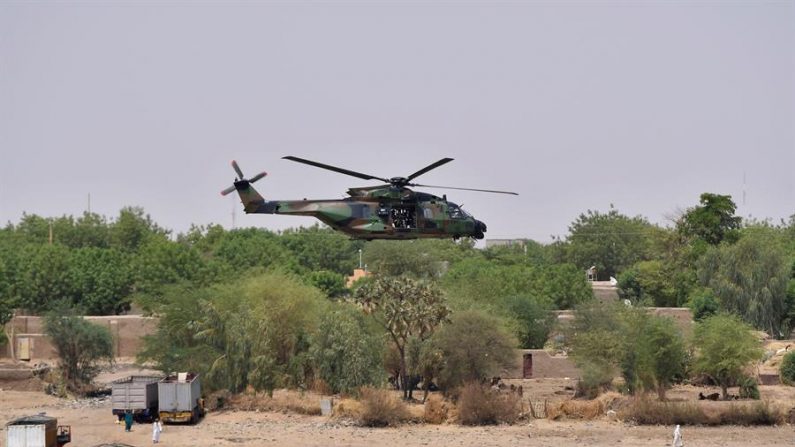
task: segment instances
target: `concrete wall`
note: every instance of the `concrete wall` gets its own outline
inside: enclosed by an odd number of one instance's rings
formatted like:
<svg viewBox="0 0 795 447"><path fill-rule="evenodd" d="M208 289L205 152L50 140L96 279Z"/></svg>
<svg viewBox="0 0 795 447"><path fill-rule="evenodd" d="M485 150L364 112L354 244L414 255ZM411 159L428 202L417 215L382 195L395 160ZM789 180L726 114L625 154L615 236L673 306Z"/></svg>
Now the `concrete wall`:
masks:
<svg viewBox="0 0 795 447"><path fill-rule="evenodd" d="M155 333L157 326L158 318L135 315L124 315L122 316L86 316L85 319L95 324L106 327L110 330L114 341L114 350L116 358L125 357L134 357L142 347L142 336ZM42 317L34 316L17 316L8 324L13 326L15 347L19 345L17 340L26 337L30 340L30 352L31 362L38 360L55 360L57 356L50 340L44 333ZM0 358L10 358L10 345L0 351Z"/></svg>
<svg viewBox="0 0 795 447"><path fill-rule="evenodd" d="M528 354L532 356L532 376L527 378L579 378L581 374L574 364L571 358L564 356L552 356L547 351L540 349L523 349L515 351L515 359L513 367L502 372L501 377L505 379L523 379L524 356Z"/></svg>

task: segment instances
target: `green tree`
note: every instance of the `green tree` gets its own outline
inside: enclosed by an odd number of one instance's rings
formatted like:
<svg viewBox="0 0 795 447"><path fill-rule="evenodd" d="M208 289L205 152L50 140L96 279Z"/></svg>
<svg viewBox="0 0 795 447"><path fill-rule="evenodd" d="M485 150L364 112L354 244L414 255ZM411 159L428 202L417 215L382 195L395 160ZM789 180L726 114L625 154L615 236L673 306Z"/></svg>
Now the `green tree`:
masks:
<svg viewBox="0 0 795 447"><path fill-rule="evenodd" d="M737 208L730 195L723 195L708 193L703 193L700 197L700 205L688 209L678 224L679 232L688 237L696 237L712 245L716 245L723 241L734 242L739 238L739 230L742 218L734 215Z"/></svg>
<svg viewBox="0 0 795 447"><path fill-rule="evenodd" d="M328 271L343 275L349 275L358 264L358 250L364 246L364 241L351 239L347 236L329 228L315 225L311 227L285 230L279 237L279 242L290 251L302 268L309 271Z"/></svg>
<svg viewBox="0 0 795 447"><path fill-rule="evenodd" d="M627 340L628 357L637 361L636 373L637 384L644 390L656 390L660 400L665 400L666 390L670 388L676 379L682 377L685 371L685 361L687 357L684 340L680 331L672 318L649 315L644 318L634 320L638 331L634 331L638 336L635 343L631 340Z"/></svg>
<svg viewBox="0 0 795 447"><path fill-rule="evenodd" d="M770 239L760 234L748 234L733 245L725 245L710 248L699 263L698 273L700 285L711 289L718 298L722 309L740 315L745 321L775 337L785 336L788 328L782 327L786 316L786 303L787 289L791 274L791 264L780 247Z"/></svg>
<svg viewBox="0 0 795 447"><path fill-rule="evenodd" d="M733 315L717 315L706 319L696 325L693 341L693 346L697 353L694 364L694 370L710 377L721 387L723 398L728 399L728 387L745 377L745 371L752 363L762 359L763 351L759 341L755 336L752 328Z"/></svg>
<svg viewBox="0 0 795 447"><path fill-rule="evenodd" d="M782 382L786 384L791 385L795 384L795 351L792 351L785 354L782 360L780 367L780 375Z"/></svg>
<svg viewBox="0 0 795 447"><path fill-rule="evenodd" d="M583 272L591 266L596 266L600 280L605 280L628 268L637 262L649 258L651 245L655 232L662 231L651 224L644 218L639 216L631 218L612 208L606 213L588 210L586 214L582 214L569 226L568 244L567 251L569 260Z"/></svg>
<svg viewBox="0 0 795 447"><path fill-rule="evenodd" d="M526 349L542 349L555 325L556 320L555 316L548 307L544 305L541 301L531 296L512 296L505 299L506 311L512 315L512 324L509 325L519 342L520 347Z"/></svg>
<svg viewBox="0 0 795 447"><path fill-rule="evenodd" d="M515 352L516 340L502 328L499 320L479 311L464 311L453 315L449 324L443 325L431 340L429 355L433 355L434 350L440 354L435 357L441 359L441 366L438 373L439 385L443 390L451 390L467 382L480 380L493 375L503 369L512 367L517 361Z"/></svg>
<svg viewBox="0 0 795 447"><path fill-rule="evenodd" d="M390 340L399 353L401 386L405 399L410 399L412 389L408 385L409 378L407 373L406 348L411 338L415 337L424 340L430 336L439 324L446 320L450 312L440 291L431 284L404 277L379 277L375 281L365 284L356 291L355 299L363 308L387 333Z"/></svg>
<svg viewBox="0 0 795 447"><path fill-rule="evenodd" d="M70 269L72 287L74 291L73 302L85 309L87 314L95 315L119 314L130 309L130 296L132 285L132 276L129 270L129 262L126 256L119 250L88 247L73 250L71 254Z"/></svg>
<svg viewBox="0 0 795 447"><path fill-rule="evenodd" d="M51 312L45 317L45 331L52 341L59 358L59 367L64 384L68 390L79 393L84 392L99 372L101 363L106 361L110 364L113 360L113 343L111 333L107 328L93 324L70 312L67 308L60 307Z"/></svg>
<svg viewBox="0 0 795 447"><path fill-rule="evenodd" d="M279 386L305 386L312 369L309 341L329 303L318 290L285 273L251 271L247 277L235 281L192 290L183 286L169 286L158 300L152 300L149 306L160 318L157 336L145 338L144 349L139 357L141 361L154 361L158 369L166 371L191 369L205 375L205 385L208 390L226 389L237 393L250 385L255 389L270 391Z"/></svg>
<svg viewBox="0 0 795 447"><path fill-rule="evenodd" d="M145 213L143 209L139 207L126 207L121 209L118 217L110 226L110 239L113 246L126 250L135 251L140 247L151 237L157 237L164 238L168 235L168 231L160 227L152 221L151 217Z"/></svg>
<svg viewBox="0 0 795 447"><path fill-rule="evenodd" d="M684 303L678 302L678 295L676 287L674 274L661 260L640 261L623 272L618 277L619 294L623 297L631 300L636 303L642 302L659 307L677 307Z"/></svg>
<svg viewBox="0 0 795 447"><path fill-rule="evenodd" d="M306 275L306 278L309 283L322 291L330 298L338 298L345 294L347 291L345 283L347 278L335 272L320 270L322 271L313 271Z"/></svg>
<svg viewBox="0 0 795 447"><path fill-rule="evenodd" d="M371 331L360 312L346 306L322 316L317 334L313 337L310 352L319 377L326 382L334 393L349 392L362 386L376 385L383 381L383 370L381 362L383 350L383 339Z"/></svg>
<svg viewBox="0 0 795 447"><path fill-rule="evenodd" d="M408 241L392 241L381 240L371 242L365 245L363 251L363 259L369 270L377 274L385 276L399 276L404 275L416 278L431 278L439 276L442 272L441 260L434 251L428 250L428 246L420 240Z"/></svg>

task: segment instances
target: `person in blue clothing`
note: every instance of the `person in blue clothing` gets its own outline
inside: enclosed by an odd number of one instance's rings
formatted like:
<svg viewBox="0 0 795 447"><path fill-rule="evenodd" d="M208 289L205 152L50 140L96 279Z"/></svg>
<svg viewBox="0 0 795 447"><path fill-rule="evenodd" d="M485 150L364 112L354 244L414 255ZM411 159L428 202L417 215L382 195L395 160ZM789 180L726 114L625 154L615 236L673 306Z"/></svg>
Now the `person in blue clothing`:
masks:
<svg viewBox="0 0 795 447"><path fill-rule="evenodd" d="M125 413L124 417L125 423L125 430L126 432L130 432L133 424L133 415L131 411L129 410L128 409Z"/></svg>

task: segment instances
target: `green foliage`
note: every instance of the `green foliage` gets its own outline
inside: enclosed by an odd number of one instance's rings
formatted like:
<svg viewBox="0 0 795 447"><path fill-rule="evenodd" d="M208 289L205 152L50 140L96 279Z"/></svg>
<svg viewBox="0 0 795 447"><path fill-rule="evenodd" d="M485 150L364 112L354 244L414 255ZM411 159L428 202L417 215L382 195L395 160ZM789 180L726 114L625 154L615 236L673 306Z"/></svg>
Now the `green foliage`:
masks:
<svg viewBox="0 0 795 447"><path fill-rule="evenodd" d="M656 391L661 400L665 398L665 391L683 374L687 354L682 336L673 320L648 314L645 309L631 308L618 304L595 303L577 309L569 338L575 363L584 371L580 393L591 397L608 387L616 373L620 371L630 392Z"/></svg>
<svg viewBox="0 0 795 447"><path fill-rule="evenodd" d="M780 377L783 383L790 385L795 384L795 351L791 351L784 355L783 359L780 366Z"/></svg>
<svg viewBox="0 0 795 447"><path fill-rule="evenodd" d="M588 210L586 214L581 214L569 227L567 254L569 260L583 272L591 266L596 266L600 280L606 280L638 262L649 258L652 240L655 232L660 230L653 226L644 218L639 216L632 218L626 216L611 208L609 212L605 213Z"/></svg>
<svg viewBox="0 0 795 447"><path fill-rule="evenodd" d="M646 303L658 307L677 307L683 304L677 301L678 296L673 272L665 266L664 262L657 260L642 261L635 264L630 268L621 273L618 277L619 294L624 298L628 298L635 303Z"/></svg>
<svg viewBox="0 0 795 447"><path fill-rule="evenodd" d="M320 270L322 271L311 271L306 277L309 283L322 291L330 298L338 298L346 293L347 290L345 284L346 279L344 276L334 272Z"/></svg>
<svg viewBox="0 0 795 447"><path fill-rule="evenodd" d="M450 312L440 291L430 283L415 280L405 277L379 277L375 280L365 284L356 290L354 297L361 307L387 332L390 341L398 351L400 363L400 375L405 398L411 398L411 390L408 386L407 365L407 346L412 338L427 339L441 323L447 319Z"/></svg>
<svg viewBox="0 0 795 447"><path fill-rule="evenodd" d="M376 385L383 381L383 369L381 363L383 348L383 339L372 332L365 322L361 312L351 307L346 306L321 316L318 331L312 339L310 354L315 365L317 376L326 382L334 393L349 392L366 385Z"/></svg>
<svg viewBox="0 0 795 447"><path fill-rule="evenodd" d="M74 289L73 301L83 307L88 315L118 314L129 309L129 297L132 286L132 276L127 258L121 251L114 249L104 249L91 247L77 249L72 251L69 271L71 275L70 280Z"/></svg>
<svg viewBox="0 0 795 447"><path fill-rule="evenodd" d="M368 242L363 251L363 259L369 270L383 276L399 276L404 275L416 278L431 278L439 276L442 271L441 259L437 258L437 253L428 250L427 246L421 240L405 241L379 241Z"/></svg>
<svg viewBox="0 0 795 447"><path fill-rule="evenodd" d="M290 251L302 268L308 271L328 271L343 275L349 275L358 264L358 252L364 245L364 241L351 240L348 236L335 231L329 228L322 228L316 225L311 227L287 230L282 233L279 239L282 245Z"/></svg>
<svg viewBox="0 0 795 447"><path fill-rule="evenodd" d="M722 310L740 315L742 319L759 329L763 330L776 337L784 337L787 328L782 327L786 312L786 303L787 289L791 274L791 264L780 247L772 240L762 234L749 234L733 245L723 245L709 249L699 263L698 273L700 285L709 287L720 300Z"/></svg>
<svg viewBox="0 0 795 447"><path fill-rule="evenodd" d="M739 397L745 399L749 399L760 400L760 394L757 381L752 377L745 377L740 381L739 392Z"/></svg>
<svg viewBox="0 0 795 447"><path fill-rule="evenodd" d="M763 354L760 344L753 333L752 328L733 315L717 315L708 318L697 324L693 341L693 345L697 352L694 364L695 372L705 374L712 378L722 389L724 400L727 396L727 389L731 384L740 380L745 377L744 369L761 358Z"/></svg>
<svg viewBox="0 0 795 447"><path fill-rule="evenodd" d="M44 321L45 331L52 341L59 358L59 367L62 378L68 390L79 393L85 391L99 372L101 362L105 361L109 363L113 361L113 342L111 334L107 328L93 324L73 314L64 306L47 315Z"/></svg>
<svg viewBox="0 0 795 447"><path fill-rule="evenodd" d="M449 324L443 325L431 339L431 345L440 353L443 360L438 376L438 385L444 390L451 390L467 382L476 382L486 377L490 377L502 369L512 366L516 361L514 348L517 341L502 328L498 320L482 312L474 311L465 311L454 314Z"/></svg>
<svg viewBox="0 0 795 447"><path fill-rule="evenodd" d="M725 240L731 244L738 239L741 218L734 215L736 206L729 195L721 195L709 193L703 193L700 197L700 205L689 209L678 224L679 232L688 237L699 238L712 245L716 245Z"/></svg>
<svg viewBox="0 0 795 447"><path fill-rule="evenodd" d="M270 391L276 387L304 385L311 373L309 341L317 329L321 316L329 304L319 291L286 274L277 272L261 272L239 281L195 290L179 287L168 288L156 304L149 303L156 314L161 316L157 334L146 338L144 349L138 359L142 361L153 360L159 369L165 371L190 369L205 374L204 384L209 390L226 389L235 392L240 391L251 385L254 389Z"/></svg>
<svg viewBox="0 0 795 447"><path fill-rule="evenodd" d="M555 316L549 309L533 297L527 296L513 296L505 300L506 307L505 311L514 317L511 320L512 331L519 341L519 347L526 349L539 349L543 347L555 325L556 320Z"/></svg>
<svg viewBox="0 0 795 447"><path fill-rule="evenodd" d="M695 321L702 321L702 320L718 313L720 306L717 300L711 290L707 288L699 288L692 292L689 304Z"/></svg>

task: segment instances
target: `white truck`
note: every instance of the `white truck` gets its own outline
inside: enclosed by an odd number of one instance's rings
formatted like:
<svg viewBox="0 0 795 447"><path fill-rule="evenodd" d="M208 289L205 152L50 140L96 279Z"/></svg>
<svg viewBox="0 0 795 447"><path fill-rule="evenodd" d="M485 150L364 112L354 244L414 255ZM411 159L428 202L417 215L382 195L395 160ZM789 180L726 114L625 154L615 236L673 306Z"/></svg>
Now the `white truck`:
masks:
<svg viewBox="0 0 795 447"><path fill-rule="evenodd" d="M6 425L7 438L6 447L59 447L63 446L71 441L71 433L70 426L59 426L57 422L57 418L45 416L43 413L38 415L24 417L13 420Z"/></svg>

